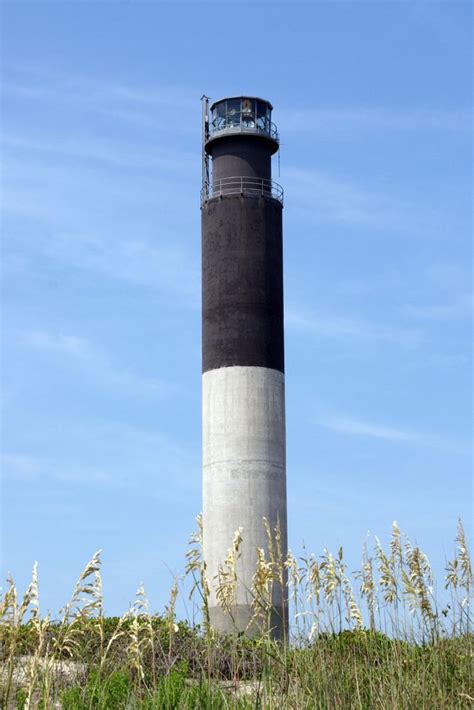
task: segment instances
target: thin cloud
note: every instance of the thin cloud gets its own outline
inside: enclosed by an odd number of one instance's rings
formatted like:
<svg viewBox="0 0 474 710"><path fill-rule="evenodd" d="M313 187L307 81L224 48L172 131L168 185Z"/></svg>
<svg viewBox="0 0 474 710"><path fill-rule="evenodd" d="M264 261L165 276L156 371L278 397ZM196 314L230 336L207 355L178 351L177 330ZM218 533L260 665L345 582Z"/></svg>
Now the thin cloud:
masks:
<svg viewBox="0 0 474 710"><path fill-rule="evenodd" d="M368 423L363 421L338 417L336 417L322 422L323 426L334 431L346 434L364 436L392 441L402 441L415 442L420 441L420 437L416 433L404 431L397 429Z"/></svg>
<svg viewBox="0 0 474 710"><path fill-rule="evenodd" d="M154 243L144 239L120 239L115 242L84 234L57 234L53 240L44 244L45 251L56 260L64 261L82 269L101 273L112 279L127 282L137 286L146 287L176 297L175 304L185 305L193 309L199 306L199 273L197 264L193 264L190 256L179 245ZM180 278L176 279L176 274L180 274Z"/></svg>
<svg viewBox="0 0 474 710"><path fill-rule="evenodd" d="M171 130L189 134L199 134L200 99L190 88L150 84L139 86L123 84L105 79L92 79L77 75L56 71L49 71L31 67L9 67L4 73L7 77L2 86L3 94L19 100L39 102L74 108L89 113L94 113L123 121L163 132ZM189 121L189 115L197 117ZM174 118L170 122L171 111Z"/></svg>
<svg viewBox="0 0 474 710"><path fill-rule="evenodd" d="M5 267L18 267L7 257L20 254L25 266L39 255L73 267L99 273L108 277L160 292L164 297L172 296L174 304L194 309L199 302L199 264L189 240L181 237L192 229L187 213L180 215L181 221L170 217L169 205L174 204L178 192L174 180L163 178L163 171L157 169L156 174L142 174L130 182L126 172L120 171L106 177L98 172L91 159L72 170L53 159L47 162L20 159L18 155L8 161L8 182L4 185L3 208L6 237L4 241ZM101 153L104 159L113 159L113 150L110 146ZM27 229L16 229L19 218L27 221ZM88 155L95 148L81 146L77 149ZM180 190L188 190L188 182L179 180ZM148 214L157 214L156 223L151 226ZM197 193L193 191L197 208ZM133 155L137 156L143 157L141 151Z"/></svg>
<svg viewBox="0 0 474 710"><path fill-rule="evenodd" d="M86 339L73 335L67 335L36 330L19 334L18 340L24 345L47 354L60 355L66 363L72 359L75 366L79 365L91 381L101 386L113 390L114 395L129 396L167 396L186 395L187 393L180 385L138 375L129 369L120 367L111 360L104 348L93 344Z"/></svg>
<svg viewBox="0 0 474 710"><path fill-rule="evenodd" d="M436 262L429 265L426 272L426 276L435 287L437 292L443 292L449 295L458 290L461 284L465 286L466 290L471 290L472 279L470 259L466 259L458 262L444 260L441 262Z"/></svg>
<svg viewBox="0 0 474 710"><path fill-rule="evenodd" d="M154 243L146 237L129 239L117 235L116 241L92 234L60 228L56 231L48 230L43 234L39 229L35 241L31 241L29 234L15 236L16 245L21 254L21 259L17 258L10 261L7 253L5 257L4 268L15 270L28 268L28 264L39 254L63 265L102 275L112 280L125 282L136 287L145 288L157 293L165 299L171 298L172 306L193 310L200 308L200 280L199 263L185 247L174 243L171 234L168 243L163 239ZM41 216L33 205L33 218L47 226L47 215ZM178 280L176 274L181 275Z"/></svg>
<svg viewBox="0 0 474 710"><path fill-rule="evenodd" d="M0 457L2 474L5 478L22 481L43 481L47 478L68 483L78 483L89 486L101 483L111 483L115 480L113 470L108 471L96 466L83 466L75 464L65 464L35 456L18 453L6 453Z"/></svg>
<svg viewBox="0 0 474 710"><path fill-rule="evenodd" d="M343 135L353 139L356 132L391 131L437 131L466 132L470 130L470 120L471 114L469 109L446 110L442 109L421 109L406 107L395 109L387 109L380 107L366 108L349 107L336 109L329 108L309 109L302 109L295 111L282 110L281 132L318 133Z"/></svg>
<svg viewBox="0 0 474 710"><path fill-rule="evenodd" d="M111 421L104 422L96 421L92 424L83 423L73 425L63 422L54 431L60 432L61 442L68 441L70 454L64 460L60 454L49 455L39 451L28 452L6 451L1 458L2 477L14 481L27 481L43 483L49 480L67 484L72 483L87 487L134 489L138 487L153 497L176 499L196 487L200 478L196 474L199 463L193 451L184 443L174 439L158 430L150 431ZM165 485L172 480L174 485Z"/></svg>
<svg viewBox="0 0 474 710"><path fill-rule="evenodd" d="M289 167L285 171L287 201L292 211L298 212L307 223L333 223L376 230L382 234L395 231L399 236L427 235L440 234L449 224L451 232L455 227L452 214L444 213L431 207L412 203L407 199L383 192L368 186L334 176L319 170L306 170Z"/></svg>
<svg viewBox="0 0 474 710"><path fill-rule="evenodd" d="M43 331L34 330L27 332L21 334L20 338L23 343L31 347L39 350L60 353L82 359L91 355L91 348L89 343L86 339L72 335L54 334Z"/></svg>
<svg viewBox="0 0 474 710"><path fill-rule="evenodd" d="M98 162L107 164L141 170L154 170L158 169L180 175L182 179L188 179L196 171L197 155L174 148L172 152L167 151L160 145L146 143L138 149L124 142L117 142L77 137L75 141L67 140L34 140L13 134L4 134L1 141L3 146L11 151L26 153L38 153L44 155L67 157L73 159L79 159L94 163Z"/></svg>
<svg viewBox="0 0 474 710"><path fill-rule="evenodd" d="M405 305L402 310L403 315L407 316L414 319L440 322L458 320L472 317L472 296L469 294L465 294L454 301L450 303L438 304L416 304L410 303Z"/></svg>
<svg viewBox="0 0 474 710"><path fill-rule="evenodd" d="M294 330L309 335L314 335L330 339L347 339L385 343L408 348L416 348L420 346L423 340L423 335L419 330L381 324L364 320L325 314L321 315L309 314L290 308L285 311L285 325Z"/></svg>
<svg viewBox="0 0 474 710"><path fill-rule="evenodd" d="M347 416L326 416L319 419L319 424L325 428L344 435L377 439L398 443L425 446L434 449L442 450L455 455L470 456L472 452L472 447L471 443L443 435L436 435L419 432L415 430L400 429Z"/></svg>
<svg viewBox="0 0 474 710"><path fill-rule="evenodd" d="M30 480L38 476L38 462L36 458L27 454L5 453L0 456L2 477L5 476L20 480Z"/></svg>
<svg viewBox="0 0 474 710"><path fill-rule="evenodd" d="M182 109L189 109L196 106L196 102L192 98L192 91L185 87L160 84L124 84L115 80L87 77L76 73L66 72L55 69L41 68L30 65L10 65L4 68L9 80L4 83L4 90L9 93L13 93L29 97L49 99L53 98L64 101L85 101L90 104L100 100L106 103L111 100L129 103L138 103L150 105L154 107L161 106L170 108L178 106Z"/></svg>

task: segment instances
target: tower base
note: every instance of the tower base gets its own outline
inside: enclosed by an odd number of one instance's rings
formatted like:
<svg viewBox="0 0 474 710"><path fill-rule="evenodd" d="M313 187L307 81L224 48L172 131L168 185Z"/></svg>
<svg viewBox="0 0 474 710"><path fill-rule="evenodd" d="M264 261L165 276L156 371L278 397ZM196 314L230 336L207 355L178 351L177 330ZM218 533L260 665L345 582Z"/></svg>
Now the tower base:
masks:
<svg viewBox="0 0 474 710"><path fill-rule="evenodd" d="M247 637L251 638L268 632L271 638L278 640L282 640L285 636L288 626L288 615L286 607L274 607L271 612L270 618L264 619L260 618L252 623L253 611L250 605L234 605L229 611L225 610L220 607L212 607L209 609L210 621L212 628L222 633L232 634L244 632Z"/></svg>
<svg viewBox="0 0 474 710"><path fill-rule="evenodd" d="M282 565L287 549L285 449L284 374L271 368L236 366L207 371L203 376L203 529L204 555L210 592L211 624L220 632L244 632L250 636L258 633L258 626L249 627L253 614L251 607L254 596L252 589L258 561L258 549L263 550L267 561L273 556L282 558L277 562ZM240 527L242 540L235 563L236 583L233 612L230 614L217 604L217 590L220 568L225 564L235 533ZM271 600L275 609L270 626L275 627L274 636L281 638L286 617L283 612L287 592L274 580ZM281 532L278 544L275 535L276 527ZM273 537L273 544L269 545L268 532ZM268 628L268 621L263 620L263 626Z"/></svg>

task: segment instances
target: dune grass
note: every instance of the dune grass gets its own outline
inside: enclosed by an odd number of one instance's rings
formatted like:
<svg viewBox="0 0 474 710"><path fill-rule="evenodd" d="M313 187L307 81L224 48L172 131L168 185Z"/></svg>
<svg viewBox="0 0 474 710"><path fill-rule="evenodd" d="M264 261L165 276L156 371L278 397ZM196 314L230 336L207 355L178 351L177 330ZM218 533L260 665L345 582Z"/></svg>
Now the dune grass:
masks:
<svg viewBox="0 0 474 710"><path fill-rule="evenodd" d="M472 708L473 702L471 612L472 570L462 522L458 525L455 557L446 563L444 603L435 599L433 574L427 556L394 526L387 550L376 538L372 549L363 546L361 568L349 576L342 548L334 555L325 549L321 555L281 556L278 530L268 530L268 551L260 550L252 588L254 620L259 632L253 639L239 633L219 635L209 626L208 583L201 548L201 529L193 536L187 556L186 573L191 580L191 595L201 608L200 623L193 625L176 617L178 585L173 584L170 600L162 615L151 615L143 586L138 589L134 602L121 618L104 616L99 552L94 555L80 576L70 600L55 620L40 614L37 570L35 565L28 590L19 598L12 578L0 600L0 706L7 708L63 708L73 710L89 708L328 708ZM237 531L216 581L219 604L231 612L237 581L235 570L243 533ZM291 617L288 633L282 641L273 640L270 626L272 587L287 583Z"/></svg>

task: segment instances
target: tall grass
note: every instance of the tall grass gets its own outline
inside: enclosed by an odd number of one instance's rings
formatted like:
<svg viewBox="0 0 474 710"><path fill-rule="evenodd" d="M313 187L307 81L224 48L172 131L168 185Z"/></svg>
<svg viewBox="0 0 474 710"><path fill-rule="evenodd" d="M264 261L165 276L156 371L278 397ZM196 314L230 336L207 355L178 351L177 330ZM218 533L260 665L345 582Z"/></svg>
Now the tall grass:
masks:
<svg viewBox="0 0 474 710"><path fill-rule="evenodd" d="M119 619L104 616L100 553L95 553L80 576L70 599L55 619L40 615L38 577L36 563L27 589L21 598L11 577L0 600L0 703L2 708L196 708L459 708L473 706L471 623L472 568L463 526L459 520L454 558L446 562L444 603L436 598L433 575L428 557L401 532L395 522L386 549L376 537L373 547L363 544L360 569L349 574L342 547L334 554L325 548L319 557L304 551L300 556L282 554L279 528L271 530L265 520L268 548L258 550L257 565L250 591L253 600L252 639L241 633L219 635L211 628L208 602L210 586L215 584L217 601L231 619L237 582L236 568L245 531L237 530L215 580L209 580L202 552L202 522L200 517L187 554L186 575L191 580L190 595L200 609L200 624L176 619L179 584L175 580L163 615L151 615L145 591L141 585L130 608ZM272 640L272 601L274 585L285 585L291 617L287 632L281 641Z"/></svg>

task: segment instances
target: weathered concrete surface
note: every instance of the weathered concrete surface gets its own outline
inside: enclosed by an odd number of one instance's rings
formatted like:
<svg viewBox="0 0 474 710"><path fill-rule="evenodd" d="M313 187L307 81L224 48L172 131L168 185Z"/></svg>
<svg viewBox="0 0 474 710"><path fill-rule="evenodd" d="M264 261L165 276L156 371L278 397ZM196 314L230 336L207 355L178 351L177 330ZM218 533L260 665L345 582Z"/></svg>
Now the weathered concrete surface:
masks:
<svg viewBox="0 0 474 710"><path fill-rule="evenodd" d="M257 559L256 548L269 549L263 519L267 519L272 529L279 523L281 529L282 551L287 552L285 419L284 375L280 371L262 367L233 366L207 371L203 376L203 489L204 551L211 591L211 619L218 630L231 631L234 624L231 618L226 618L218 607L215 592L215 578L230 546L235 532L239 527L243 527L243 542L237 568L239 583L236 591L234 615L235 627L244 630L250 618L252 597L250 592ZM273 593L273 605L281 610L285 604L283 592L276 584ZM281 621L275 635L281 633Z"/></svg>
<svg viewBox="0 0 474 710"><path fill-rule="evenodd" d="M234 605L230 610L225 610L217 606L210 607L209 612L211 626L223 633L236 633L245 630L248 637L252 637L257 636L268 630L273 638L283 638L283 627L288 625L288 612L287 605L283 606L273 606L270 615L269 626L267 617L255 619L253 615L254 613L251 606L247 604L245 605Z"/></svg>

